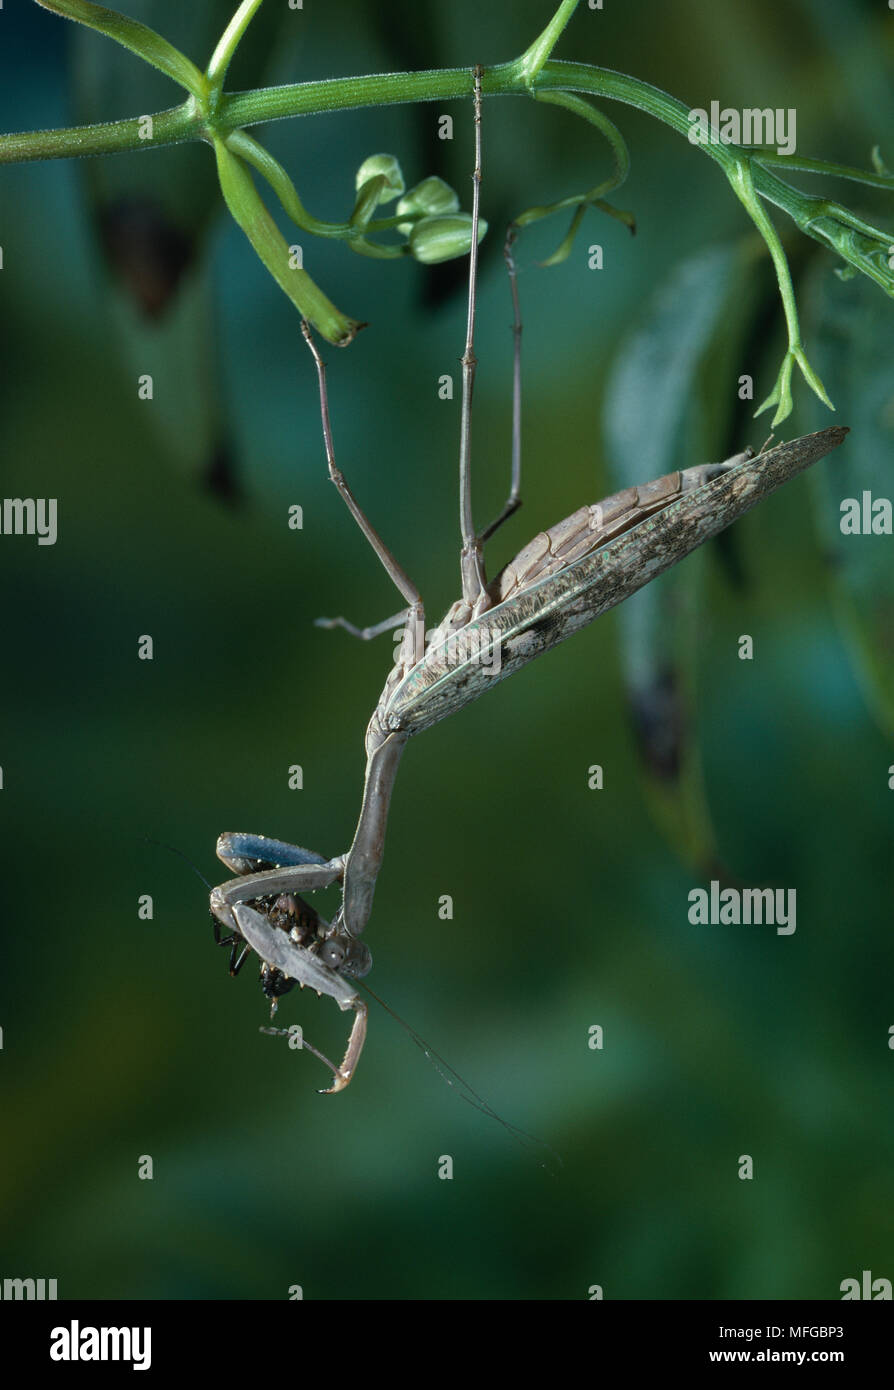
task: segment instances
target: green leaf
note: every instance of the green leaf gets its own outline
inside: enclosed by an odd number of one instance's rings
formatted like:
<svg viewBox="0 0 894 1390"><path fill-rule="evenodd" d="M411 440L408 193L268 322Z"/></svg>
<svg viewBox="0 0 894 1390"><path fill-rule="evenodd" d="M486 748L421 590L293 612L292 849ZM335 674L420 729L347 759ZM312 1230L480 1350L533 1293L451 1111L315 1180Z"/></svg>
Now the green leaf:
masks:
<svg viewBox="0 0 894 1390"><path fill-rule="evenodd" d="M114 40L165 74L202 102L206 96L206 81L199 69L183 54L165 39L150 28L135 20L87 0L35 0L45 9L90 28Z"/></svg>
<svg viewBox="0 0 894 1390"><path fill-rule="evenodd" d="M836 614L861 686L875 718L889 737L894 735L894 536L882 534L842 534L842 502L853 498L862 514L864 494L894 502L894 377L891 370L891 307L863 277L847 282L829 273L828 258L819 256L802 294L805 322L809 323L814 357L827 380L833 381L841 420L853 427L852 439L829 466L811 471L811 485L818 502ZM811 404L804 417L811 430L819 413Z"/></svg>
<svg viewBox="0 0 894 1390"><path fill-rule="evenodd" d="M696 254L678 265L651 302L644 322L623 345L609 381L605 421L606 444L616 487L634 486L682 467L709 461L709 448L722 453L735 405L735 369L732 359L753 299L744 290L753 247L742 242ZM698 578L704 557L669 572L633 596L618 611L624 670L648 799L657 824L684 862L700 870L717 870L717 851L695 734L697 681L701 624Z"/></svg>

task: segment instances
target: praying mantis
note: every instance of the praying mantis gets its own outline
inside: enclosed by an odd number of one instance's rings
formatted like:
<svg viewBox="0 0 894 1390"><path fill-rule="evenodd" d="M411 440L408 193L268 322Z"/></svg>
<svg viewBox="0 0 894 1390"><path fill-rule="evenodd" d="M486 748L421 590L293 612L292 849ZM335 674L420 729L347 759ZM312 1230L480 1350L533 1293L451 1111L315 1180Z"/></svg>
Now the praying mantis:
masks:
<svg viewBox="0 0 894 1390"><path fill-rule="evenodd" d="M848 429L835 426L754 455L750 448L720 463L685 468L582 508L538 535L489 582L486 571L484 545L520 505L520 317L511 228L504 248L514 308L513 434L510 492L501 513L483 530L474 529L471 490L471 408L476 362L474 351L481 168L481 68L472 70L475 148L466 343L463 355L459 477L461 595L426 641L423 598L361 510L335 460L324 364L305 321L302 329L316 366L328 476L407 605L395 616L362 631L342 618L321 621L367 639L404 625L397 656L365 733L366 771L360 814L350 849L332 858L258 834L226 833L218 839L217 855L236 875L212 890L210 902L218 941L231 947L230 970L234 975L252 949L262 961L262 985L273 1002L296 982L329 997L355 1016L343 1060L338 1066L304 1042L334 1075L324 1095L344 1090L354 1075L366 1036L367 1009L355 983L369 972L373 960L361 936L370 917L377 878L382 865L388 811L398 767L407 742L614 607L725 528L779 486L840 445ZM331 923L326 923L300 895L339 883L343 899Z"/></svg>

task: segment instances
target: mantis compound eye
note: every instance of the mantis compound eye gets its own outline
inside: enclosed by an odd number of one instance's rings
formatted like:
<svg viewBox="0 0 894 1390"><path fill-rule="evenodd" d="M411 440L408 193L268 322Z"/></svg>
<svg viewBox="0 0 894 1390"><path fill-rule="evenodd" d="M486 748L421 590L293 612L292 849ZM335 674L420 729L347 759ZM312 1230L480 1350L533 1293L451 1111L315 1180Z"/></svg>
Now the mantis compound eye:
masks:
<svg viewBox="0 0 894 1390"><path fill-rule="evenodd" d="M318 951L319 959L329 967L356 978L366 975L372 967L372 959L370 951L363 943L353 939L346 934L321 942Z"/></svg>
<svg viewBox="0 0 894 1390"><path fill-rule="evenodd" d="M318 955L322 963L333 969L338 969L345 960L345 949L337 939L329 939L320 944Z"/></svg>
<svg viewBox="0 0 894 1390"><path fill-rule="evenodd" d="M370 950L364 943L349 938L346 943L345 959L342 968L342 972L355 978L361 978L368 974L372 966L372 958Z"/></svg>

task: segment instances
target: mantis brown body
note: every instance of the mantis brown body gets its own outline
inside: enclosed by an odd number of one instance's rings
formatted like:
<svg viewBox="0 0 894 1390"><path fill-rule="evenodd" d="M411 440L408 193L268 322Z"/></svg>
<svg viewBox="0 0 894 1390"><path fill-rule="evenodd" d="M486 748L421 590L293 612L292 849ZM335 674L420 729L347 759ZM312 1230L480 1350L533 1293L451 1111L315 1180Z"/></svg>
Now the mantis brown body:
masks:
<svg viewBox="0 0 894 1390"><path fill-rule="evenodd" d="M403 623L404 639L366 731L367 766L361 810L352 846L332 860L292 845L254 835L221 835L216 852L238 876L211 891L211 908L216 920L258 954L268 971L333 997L342 1010L353 1009L355 1019L344 1059L333 1071L332 1093L344 1088L353 1076L366 1034L366 1006L353 983L371 968L371 955L360 937L368 921L383 856L388 809L399 762L408 740L483 694L485 690L591 622L682 559L792 477L840 445L848 430L835 426L755 455L749 449L721 463L685 468L583 507L537 536L488 583L484 563L484 543L519 505L519 318L510 235L506 250L516 312L516 356L512 487L504 511L487 529L476 533L472 524L469 457L480 169L480 70L475 71L476 146L467 338L463 364L463 405L460 462L462 595L426 642L422 598L361 511L334 460L324 366L306 324L303 330L317 365L325 446L331 478L408 606L376 627L359 631L343 619L325 620L367 639ZM331 925L317 917L316 940L288 929L288 912L316 914L297 895L336 883L342 884L342 902ZM273 896L279 906L276 926L268 900Z"/></svg>

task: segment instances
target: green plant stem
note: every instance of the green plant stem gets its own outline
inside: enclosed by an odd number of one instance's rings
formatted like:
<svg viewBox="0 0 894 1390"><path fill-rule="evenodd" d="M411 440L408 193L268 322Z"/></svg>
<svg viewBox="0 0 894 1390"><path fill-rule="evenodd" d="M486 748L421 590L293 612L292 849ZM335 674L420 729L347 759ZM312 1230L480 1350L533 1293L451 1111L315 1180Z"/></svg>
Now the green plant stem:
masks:
<svg viewBox="0 0 894 1390"><path fill-rule="evenodd" d="M215 138L214 148L223 196L234 219L243 231L261 261L304 318L315 324L329 341L344 346L351 341L361 325L340 312L313 281L303 267L293 264L291 251L256 189L249 170L222 139Z"/></svg>
<svg viewBox="0 0 894 1390"><path fill-rule="evenodd" d="M319 221L306 211L291 179L283 167L268 151L244 131L238 130L230 134L226 141L227 147L263 176L276 194L285 211L296 224L311 235L326 237L349 237L350 229L344 224L335 224Z"/></svg>
<svg viewBox="0 0 894 1390"><path fill-rule="evenodd" d="M406 216L370 222L364 227L324 222L313 217L304 207L292 181L285 170L268 151L244 131L238 130L229 135L225 142L228 149L240 157L264 177L277 196L285 212L299 227L310 235L343 240L358 254L376 259L395 259L410 253L407 245L386 245L370 242L365 232L390 228L406 221Z"/></svg>
<svg viewBox="0 0 894 1390"><path fill-rule="evenodd" d="M547 26L517 62L524 76L525 85L530 89L554 48L558 40L577 7L578 0L563 0Z"/></svg>
<svg viewBox="0 0 894 1390"><path fill-rule="evenodd" d="M470 96L473 77L468 67L331 79L223 95L214 123L216 132L224 136L241 127L298 116L421 101L442 101ZM203 116L191 99L154 116L155 136L151 143L139 138L139 118L83 127L0 135L0 164L123 152L207 138ZM653 116L681 134L689 136L688 106L664 91L631 76L595 66L551 60L540 69L533 87L537 92L562 91L579 92L624 103ZM742 156L753 158L756 190L790 212L790 201L803 197L761 166L765 154L748 152L734 145L707 143L695 146L729 171ZM525 76L518 60L485 70L481 84L484 96L527 95ZM809 172L825 172L863 181L874 187L894 186L889 177L816 161L799 160L788 167L809 166ZM766 162L782 163L769 155Z"/></svg>
<svg viewBox="0 0 894 1390"><path fill-rule="evenodd" d="M201 117L193 100L188 98L184 104L153 114L153 140L140 139L141 116L106 123L42 131L0 135L0 165L67 158L103 155L178 144L203 138Z"/></svg>
<svg viewBox="0 0 894 1390"><path fill-rule="evenodd" d="M420 101L440 101L468 97L472 89L472 72L468 67L331 79L223 95L213 126L222 137L241 127L298 116ZM154 116L155 136L151 143L140 139L138 118L99 125L0 136L0 164L120 152L207 138L204 119L192 100ZM540 69L533 87L537 92L570 91L615 100L639 109L688 136L690 125L687 105L661 90L632 76L589 65L550 60ZM733 145L707 143L695 146L729 171L743 156L755 160L755 189L783 207L788 198L772 197L788 186L760 165L762 152L754 155ZM486 96L528 94L523 71L518 60L485 70L481 89ZM890 186L885 176L866 172L865 181L873 186ZM858 171L843 172L843 166L828 166L826 172L857 178ZM821 161L809 161L812 172L820 172ZM796 199L804 195L787 190Z"/></svg>
<svg viewBox="0 0 894 1390"><path fill-rule="evenodd" d="M153 140L140 139L140 118L72 129L0 135L0 164L137 150L199 139L224 139L244 126L297 116L409 102L450 100L470 97L473 80L470 67L332 79L222 95L211 124L193 97L178 107L154 115ZM624 103L652 116L688 138L690 107L648 83L628 75L585 64L550 60L539 68L531 86L523 57L485 70L481 87L486 96L576 92ZM871 275L889 294L894 293L894 280L877 247L871 252L831 228L817 225L817 200L796 190L760 162L777 163L773 156L729 144L706 142L694 146L719 164L732 184L743 162L750 164L755 192L783 209L803 231L835 249L862 272ZM854 179L859 171L831 164L821 170ZM864 176L869 185L888 187L888 176L877 172ZM814 173L821 172L820 161L799 161ZM881 243L885 234L877 232L875 240Z"/></svg>
<svg viewBox="0 0 894 1390"><path fill-rule="evenodd" d="M263 0L242 0L242 2L222 35L209 62L205 75L208 86L208 101L210 109L215 111L219 103L230 62L245 32Z"/></svg>
<svg viewBox="0 0 894 1390"><path fill-rule="evenodd" d="M0 163L112 153L201 139L213 145L226 203L268 269L297 307L334 343L350 342L359 325L336 309L299 266L292 267L290 251L259 196L243 159L268 181L291 219L311 234L341 237L359 253L387 258L407 251L368 240L380 189L362 189L348 224L324 224L308 215L288 174L243 128L264 122L296 116L407 102L468 98L482 70L465 68L363 76L227 94L222 90L230 62L262 0L242 0L219 40L204 75L164 38L142 24L86 0L37 0L44 7L106 34L161 70L191 93L181 106L153 115L148 140L146 113L134 119L86 127L0 136ZM781 243L760 199L765 198L783 208L804 233L832 248L854 269L868 275L894 298L889 235L834 202L801 194L771 172L780 159L763 149L747 149L712 139L693 141L719 165L765 241L774 262L788 328L789 346L773 391L760 410L777 405L774 426L791 410L790 378L796 364L815 392L832 405L804 355L789 271ZM573 200L578 206L568 234L550 262L566 257L586 205L594 203L633 226L631 217L603 203L601 195L624 180L628 165L626 146L615 125L576 93L620 101L653 116L688 138L693 134L689 107L661 90L628 75L588 65L550 60L550 55L580 0L561 0L548 25L520 57L482 72L481 89L485 96L521 94L567 107L597 125L612 147L616 169L607 181ZM834 174L884 188L894 186L877 146L872 152L873 174L806 159L788 165L804 172ZM517 221L534 220L560 208L560 204L530 210Z"/></svg>
<svg viewBox="0 0 894 1390"><path fill-rule="evenodd" d="M751 152L753 157L762 165L788 169L793 171L819 174L859 182L869 187L894 191L894 174L882 173L794 155L779 155L763 149Z"/></svg>

